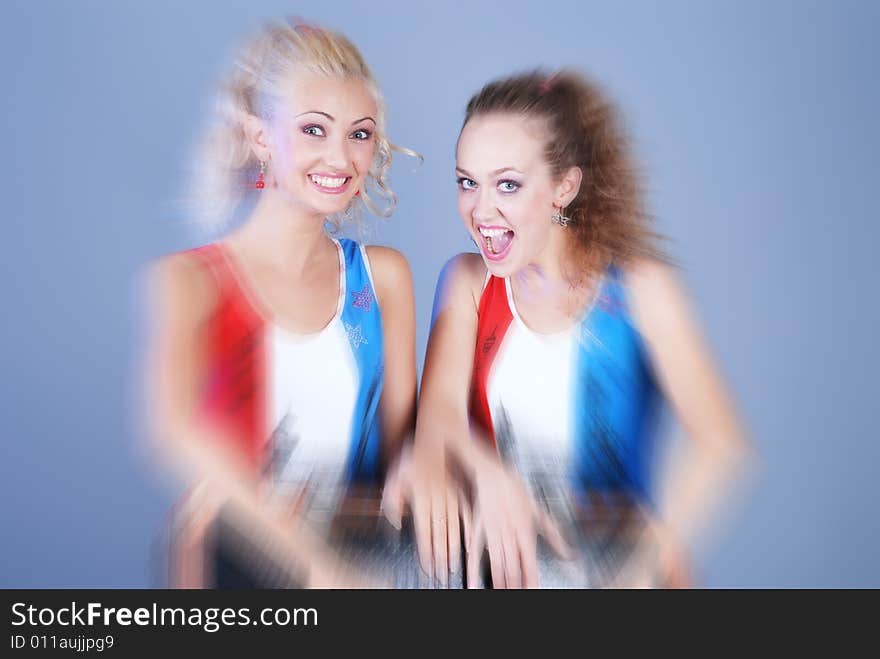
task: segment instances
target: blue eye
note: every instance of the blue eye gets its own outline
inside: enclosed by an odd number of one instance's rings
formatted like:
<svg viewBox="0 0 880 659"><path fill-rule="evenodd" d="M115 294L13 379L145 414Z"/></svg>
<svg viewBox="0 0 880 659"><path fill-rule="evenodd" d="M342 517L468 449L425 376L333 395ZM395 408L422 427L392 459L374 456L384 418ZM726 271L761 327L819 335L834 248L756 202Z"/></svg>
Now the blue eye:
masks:
<svg viewBox="0 0 880 659"><path fill-rule="evenodd" d="M371 132L365 129L360 129L351 134L357 140L368 140L371 136Z"/></svg>
<svg viewBox="0 0 880 659"><path fill-rule="evenodd" d="M510 180L505 180L498 183L498 185L502 192L509 193L516 192L521 186L518 182Z"/></svg>
<svg viewBox="0 0 880 659"><path fill-rule="evenodd" d="M326 135L325 134L323 128L317 125L309 125L303 128L303 132L310 135L322 137Z"/></svg>
<svg viewBox="0 0 880 659"><path fill-rule="evenodd" d="M463 190L472 190L476 188L477 184L472 180L465 177L458 177L456 180L459 187Z"/></svg>

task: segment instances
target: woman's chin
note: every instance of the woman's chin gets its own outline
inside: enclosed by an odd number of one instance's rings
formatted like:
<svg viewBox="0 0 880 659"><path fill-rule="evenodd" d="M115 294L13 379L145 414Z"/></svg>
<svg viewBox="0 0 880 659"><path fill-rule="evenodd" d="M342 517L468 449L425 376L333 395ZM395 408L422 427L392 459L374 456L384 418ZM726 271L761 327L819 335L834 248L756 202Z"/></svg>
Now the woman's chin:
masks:
<svg viewBox="0 0 880 659"><path fill-rule="evenodd" d="M487 258L482 254L484 263L490 273L495 277L504 278L512 276L518 270L512 260L508 258L501 261L494 261Z"/></svg>

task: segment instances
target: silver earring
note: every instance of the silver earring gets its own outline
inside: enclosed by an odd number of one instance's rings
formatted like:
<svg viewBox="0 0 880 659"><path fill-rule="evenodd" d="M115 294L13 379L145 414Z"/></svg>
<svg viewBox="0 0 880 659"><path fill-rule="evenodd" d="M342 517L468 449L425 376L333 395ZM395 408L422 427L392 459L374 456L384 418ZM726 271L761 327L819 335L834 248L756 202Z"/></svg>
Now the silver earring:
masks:
<svg viewBox="0 0 880 659"><path fill-rule="evenodd" d="M564 215L559 208L554 207L554 212L551 217L551 221L558 225L563 227L567 227L571 221L570 217Z"/></svg>

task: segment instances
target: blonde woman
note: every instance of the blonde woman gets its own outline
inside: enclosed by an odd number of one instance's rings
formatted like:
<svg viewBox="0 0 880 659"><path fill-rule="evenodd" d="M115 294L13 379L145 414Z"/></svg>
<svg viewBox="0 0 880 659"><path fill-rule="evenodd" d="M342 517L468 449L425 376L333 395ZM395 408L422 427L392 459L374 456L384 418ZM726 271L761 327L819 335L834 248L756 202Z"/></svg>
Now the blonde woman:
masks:
<svg viewBox="0 0 880 659"><path fill-rule="evenodd" d="M332 230L356 215L361 204L380 214L390 214L396 200L385 180L394 148L386 135L383 101L376 81L353 43L328 29L288 21L267 26L241 51L220 93L220 119L208 133L196 172L202 212L210 219L228 217L248 191L255 201L244 223L217 242L164 258L156 269L157 326L150 363L153 433L192 485L177 517L172 584L178 586L352 585L358 578L342 574L316 533L299 523L309 509L330 508L346 484L376 481L413 426L415 409L414 305L411 274L404 256L391 249L334 238ZM248 554L221 545L224 528L269 555L281 573L271 578L248 565Z"/></svg>

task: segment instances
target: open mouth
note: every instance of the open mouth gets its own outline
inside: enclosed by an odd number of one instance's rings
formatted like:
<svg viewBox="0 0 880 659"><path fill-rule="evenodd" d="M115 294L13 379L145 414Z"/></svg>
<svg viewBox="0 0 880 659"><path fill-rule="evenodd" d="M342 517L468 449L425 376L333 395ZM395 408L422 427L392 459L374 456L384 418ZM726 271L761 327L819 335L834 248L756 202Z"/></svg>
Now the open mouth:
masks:
<svg viewBox="0 0 880 659"><path fill-rule="evenodd" d="M495 261L503 260L509 252L515 236L515 232L505 227L495 226L484 226L480 225L478 230L482 238L481 244L484 255L489 259Z"/></svg>
<svg viewBox="0 0 880 659"><path fill-rule="evenodd" d="M321 192L329 194L338 194L346 190L352 177L344 176L337 176L310 174L308 177L311 184Z"/></svg>

